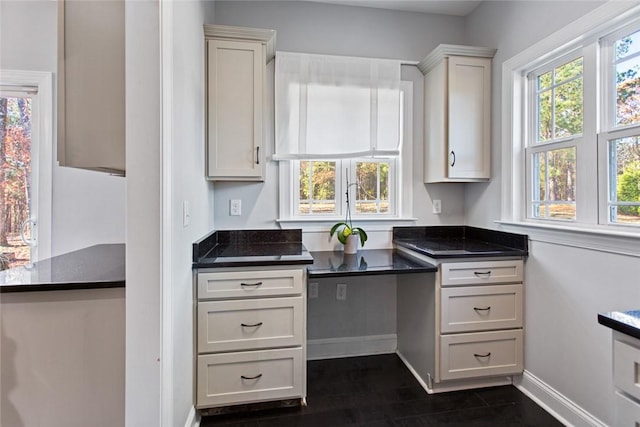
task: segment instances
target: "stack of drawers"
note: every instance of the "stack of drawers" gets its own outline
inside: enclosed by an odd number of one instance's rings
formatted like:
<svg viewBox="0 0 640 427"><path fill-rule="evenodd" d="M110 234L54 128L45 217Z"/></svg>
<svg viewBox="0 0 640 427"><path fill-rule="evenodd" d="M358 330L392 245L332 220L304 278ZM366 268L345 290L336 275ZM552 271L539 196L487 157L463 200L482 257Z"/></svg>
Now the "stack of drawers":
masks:
<svg viewBox="0 0 640 427"><path fill-rule="evenodd" d="M306 277L305 270L300 268L286 268L268 269L260 268L200 270L197 274L197 319L196 323L197 345L197 409L284 399L304 398L306 393L306 356L305 352L306 314L304 294Z"/></svg>
<svg viewBox="0 0 640 427"><path fill-rule="evenodd" d="M613 361L615 396L615 425L621 427L625 426L636 427L640 424L640 340L618 332L614 332L613 341Z"/></svg>
<svg viewBox="0 0 640 427"><path fill-rule="evenodd" d="M436 381L456 380L521 373L523 369L523 260L498 260L494 261L442 263L437 289L439 293L439 338L436 343L439 347Z"/></svg>

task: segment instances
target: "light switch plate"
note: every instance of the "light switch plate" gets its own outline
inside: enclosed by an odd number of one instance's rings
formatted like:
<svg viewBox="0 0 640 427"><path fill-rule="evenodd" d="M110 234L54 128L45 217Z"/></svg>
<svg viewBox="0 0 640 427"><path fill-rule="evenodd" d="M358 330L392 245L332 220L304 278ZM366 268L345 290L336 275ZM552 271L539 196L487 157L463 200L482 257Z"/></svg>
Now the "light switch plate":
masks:
<svg viewBox="0 0 640 427"><path fill-rule="evenodd" d="M432 208L433 214L440 214L442 209L442 205L441 200L437 199L432 201Z"/></svg>
<svg viewBox="0 0 640 427"><path fill-rule="evenodd" d="M188 201L183 201L183 227L188 227L190 222L190 206Z"/></svg>

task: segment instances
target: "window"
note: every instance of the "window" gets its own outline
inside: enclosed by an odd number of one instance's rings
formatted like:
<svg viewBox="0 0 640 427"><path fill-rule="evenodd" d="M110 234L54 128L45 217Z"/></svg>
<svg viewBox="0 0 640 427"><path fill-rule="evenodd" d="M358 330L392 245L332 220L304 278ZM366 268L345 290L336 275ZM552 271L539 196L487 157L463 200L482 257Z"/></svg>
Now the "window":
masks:
<svg viewBox="0 0 640 427"><path fill-rule="evenodd" d="M0 213L2 220L0 226L0 255L3 255L0 265L0 269L7 267L15 267L33 262L50 256L51 200L52 153L53 149L52 138L52 77L50 73L21 71L0 70L0 119L3 123L0 132Z"/></svg>
<svg viewBox="0 0 640 427"><path fill-rule="evenodd" d="M280 161L280 221L307 220L334 221L345 216L347 190L351 201L351 214L353 218L368 219L398 219L411 211L410 197L411 185L411 152L412 82L400 82L400 64L396 61L279 53L276 58L276 150L273 159Z"/></svg>
<svg viewBox="0 0 640 427"><path fill-rule="evenodd" d="M513 208L514 217L542 224L557 224L593 227L612 226L640 227L640 20L637 14L622 24L620 19L613 19L609 29L594 26L594 30L575 38L580 42L564 43L565 48L559 51L549 44L550 52L560 52L535 58L519 70L514 66L507 77L514 83L513 113L509 130L514 141L521 141L524 170L518 167L518 147L512 147L514 179L510 198ZM518 127L518 113L523 117L521 140L516 133ZM522 199L518 194L517 184L526 188ZM518 93L523 93L522 103L517 105ZM524 171L522 178L517 176L519 169Z"/></svg>

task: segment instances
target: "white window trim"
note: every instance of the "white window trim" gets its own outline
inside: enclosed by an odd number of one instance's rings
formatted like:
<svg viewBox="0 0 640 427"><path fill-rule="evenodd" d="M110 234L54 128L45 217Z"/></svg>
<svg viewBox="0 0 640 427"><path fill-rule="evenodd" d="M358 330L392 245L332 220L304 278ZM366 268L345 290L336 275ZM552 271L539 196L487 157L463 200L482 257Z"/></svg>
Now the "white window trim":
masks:
<svg viewBox="0 0 640 427"><path fill-rule="evenodd" d="M640 13L640 7L637 3L623 2L607 2L548 37L526 49L503 63L501 95L502 99L502 116L501 137L502 144L501 191L501 219L497 222L506 228L529 232L532 240L536 240L609 252L620 253L640 257L640 231L627 226L611 224L605 226L558 223L554 221L534 220L527 220L525 192L526 174L519 172L526 170L526 158L524 146L527 112L523 102L526 98L525 90L527 81L526 70L541 66L547 61L551 61L564 51L567 46L582 41L595 40L597 36L605 31L614 29L632 16Z"/></svg>
<svg viewBox="0 0 640 427"><path fill-rule="evenodd" d="M37 193L32 196L36 198L37 208L37 245L32 254L34 261L51 257L52 199L53 134L54 115L53 110L53 74L49 72L13 70L0 70L0 84L4 85L25 86L36 86L38 91L37 96L33 98L32 108L35 113L35 119L32 123L32 134L37 142L36 150L32 152L32 169L38 171L37 180Z"/></svg>
<svg viewBox="0 0 640 427"><path fill-rule="evenodd" d="M413 81L401 81L401 89L403 93L404 110L411 113L405 115L403 126L403 136L401 156L397 158L395 167L401 172L397 175L399 180L398 187L402 193L393 197L399 197L399 203L396 202L397 216L371 217L358 217L353 219L360 225L370 230L390 230L395 225L414 222L417 218L411 217L413 210L413 110ZM275 221L283 227L290 228L299 228L304 226L306 231L319 230L324 230L330 225L337 221L344 220L344 215L332 215L304 218L287 216L293 203L293 195L295 184L292 178L292 169L289 161L279 161L279 213L280 217ZM343 212L342 206L338 212Z"/></svg>

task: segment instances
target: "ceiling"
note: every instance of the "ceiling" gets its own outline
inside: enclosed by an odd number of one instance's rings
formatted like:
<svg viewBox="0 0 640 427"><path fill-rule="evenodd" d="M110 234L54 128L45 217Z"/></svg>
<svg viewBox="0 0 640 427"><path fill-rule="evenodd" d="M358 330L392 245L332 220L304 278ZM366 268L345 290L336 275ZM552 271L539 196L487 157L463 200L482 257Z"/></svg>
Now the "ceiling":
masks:
<svg viewBox="0 0 640 427"><path fill-rule="evenodd" d="M408 11L448 15L465 16L469 14L480 4L482 0L304 0L309 1L355 6L368 7L386 9Z"/></svg>

